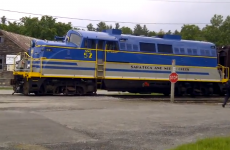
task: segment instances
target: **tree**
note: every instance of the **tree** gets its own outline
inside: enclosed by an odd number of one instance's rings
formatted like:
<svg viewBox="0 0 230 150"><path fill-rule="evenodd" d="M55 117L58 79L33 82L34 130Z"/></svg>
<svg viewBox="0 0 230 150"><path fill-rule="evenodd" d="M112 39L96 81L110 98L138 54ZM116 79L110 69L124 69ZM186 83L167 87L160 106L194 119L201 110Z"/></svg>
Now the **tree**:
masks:
<svg viewBox="0 0 230 150"><path fill-rule="evenodd" d="M151 36L161 35L166 34L181 35L182 39L193 40L207 41L215 43L218 46L226 45L230 45L230 16L227 16L224 20L224 17L220 15L215 14L210 20L210 24L205 26L204 28L200 28L199 26L195 25L184 25L181 27L181 31L176 30L173 32L170 30L166 32L161 29L159 32L153 31L149 31L146 25L140 26L142 25L138 24L132 29L127 26L120 27L120 23L115 23L115 26L109 25L104 22L100 22L94 27L92 23L87 25L87 30L92 31L96 31L100 32L106 29L120 29L122 32L122 34L127 34ZM41 39L53 40L55 35L60 36L65 35L68 30L72 29L83 30L79 28L73 27L71 23L67 23L57 22L56 19L50 16L42 16L41 19L34 17L33 18L29 17L22 17L19 22L13 21L15 22L7 21L5 16L1 17L0 29L16 33Z"/></svg>
<svg viewBox="0 0 230 150"><path fill-rule="evenodd" d="M151 37L152 36L156 36L156 32L152 31L150 31L149 33L148 31L148 36Z"/></svg>
<svg viewBox="0 0 230 150"><path fill-rule="evenodd" d="M5 16L4 16L2 17L1 18L1 24L4 24L5 25L7 20Z"/></svg>
<svg viewBox="0 0 230 150"><path fill-rule="evenodd" d="M90 31L95 31L95 28L94 28L92 23L91 23L87 25L87 30Z"/></svg>
<svg viewBox="0 0 230 150"><path fill-rule="evenodd" d="M120 24L119 23L115 23L115 29L120 29Z"/></svg>
<svg viewBox="0 0 230 150"><path fill-rule="evenodd" d="M107 26L105 22L99 22L97 25L97 31L102 31L107 29Z"/></svg>
<svg viewBox="0 0 230 150"><path fill-rule="evenodd" d="M218 41L218 44L221 45L225 45L230 44L230 16L227 16L225 20L223 21L221 26L219 28L221 35L220 33L221 38L220 36L220 41Z"/></svg>
<svg viewBox="0 0 230 150"><path fill-rule="evenodd" d="M203 35L202 37L202 33L199 27L195 25L183 25L181 31L181 35L183 39L190 40L204 40Z"/></svg>
<svg viewBox="0 0 230 150"><path fill-rule="evenodd" d="M122 34L133 34L133 32L131 28L127 27L122 27L121 30L122 30Z"/></svg>
<svg viewBox="0 0 230 150"><path fill-rule="evenodd" d="M71 22L69 22L66 24L67 23L58 22L56 23L55 24L54 28L56 28L56 33L58 36L62 36L66 34L68 30L72 29L72 25Z"/></svg>
<svg viewBox="0 0 230 150"><path fill-rule="evenodd" d="M134 27L133 34L136 35L143 35L143 29L141 25L139 24L138 24Z"/></svg>
<svg viewBox="0 0 230 150"><path fill-rule="evenodd" d="M60 36L61 36L65 35L68 30L72 29L72 26L70 22L68 23L56 22L56 18L54 18L50 16L41 16L43 17L39 20L40 19L36 17L30 18L32 17L22 17L20 20L20 22L12 22L8 21L8 25L3 26L2 24L1 27L1 28L7 31L13 32L16 33L41 39L53 40L55 35Z"/></svg>
<svg viewBox="0 0 230 150"><path fill-rule="evenodd" d="M144 25L142 31L143 35L148 36L148 34L149 30L147 29L146 25Z"/></svg>
<svg viewBox="0 0 230 150"><path fill-rule="evenodd" d="M211 19L210 21L212 25L213 26L217 28L218 28L222 25L223 21L223 16L221 15L217 15L215 14Z"/></svg>
<svg viewBox="0 0 230 150"><path fill-rule="evenodd" d="M164 35L165 33L161 28L160 31L156 34L160 35Z"/></svg>
<svg viewBox="0 0 230 150"><path fill-rule="evenodd" d="M207 26L202 29L202 30L204 37L207 41L212 42L219 46L221 46L223 44L230 44L230 43L224 43L222 40L222 34L224 34L223 28L222 27L222 32L220 29L223 23L223 16L219 15L216 15L216 14L211 18L210 23L211 21L211 25L205 25Z"/></svg>
<svg viewBox="0 0 230 150"><path fill-rule="evenodd" d="M180 32L177 30L176 29L173 33L173 35L180 35Z"/></svg>
<svg viewBox="0 0 230 150"><path fill-rule="evenodd" d="M112 25L106 25L106 29L113 29Z"/></svg>
<svg viewBox="0 0 230 150"><path fill-rule="evenodd" d="M7 25L6 30L14 33L21 34L21 30L22 28L21 24L16 22L17 21L12 22L12 23L8 21L8 27Z"/></svg>
<svg viewBox="0 0 230 150"><path fill-rule="evenodd" d="M171 35L172 33L170 29L167 33L166 31L166 34Z"/></svg>

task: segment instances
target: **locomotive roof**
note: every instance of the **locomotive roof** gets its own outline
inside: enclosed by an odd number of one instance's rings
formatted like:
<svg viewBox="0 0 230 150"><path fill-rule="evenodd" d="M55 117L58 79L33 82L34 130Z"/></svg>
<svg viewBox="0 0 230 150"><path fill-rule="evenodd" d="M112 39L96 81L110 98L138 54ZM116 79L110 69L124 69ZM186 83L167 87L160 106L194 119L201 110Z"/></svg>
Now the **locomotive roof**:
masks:
<svg viewBox="0 0 230 150"><path fill-rule="evenodd" d="M174 38L174 39L154 37L140 36L131 35L125 34L114 34L113 35L112 30L107 30L103 32L88 31L80 30L72 30L72 32L76 32L78 33L85 38L97 39L106 40L113 40L117 41L121 38L125 38L134 42L164 42L164 41L168 43L168 42L175 43L180 42L178 43L191 44L195 44L211 46L215 45L214 43L202 41L187 40L179 39L179 40ZM172 38L174 35L171 36ZM179 36L177 35L175 35L175 36ZM117 29L112 29L115 30Z"/></svg>
<svg viewBox="0 0 230 150"><path fill-rule="evenodd" d="M116 41L118 40L116 36L112 34L109 34L105 32L100 32L90 31L76 30L72 30L72 32L76 32L78 33L85 38L95 39L110 40L116 40Z"/></svg>
<svg viewBox="0 0 230 150"><path fill-rule="evenodd" d="M77 46L71 43L68 43L68 44L64 42L53 41L41 40L37 40L36 43L36 45L49 45L53 46L68 47L74 47Z"/></svg>
<svg viewBox="0 0 230 150"><path fill-rule="evenodd" d="M127 39L128 41L129 42L134 43L143 42L152 43L171 44L183 46L192 46L207 47L214 46L216 45L210 42L201 41L185 40L181 39L181 37L177 35L169 35L169 37L164 38L166 37L161 38L156 36L156 37L136 36L135 35L121 34L121 30L111 29L113 30L106 30L102 32L91 31L77 30L69 30L67 33L67 35L69 35L73 33L78 34L84 38L94 39L107 40L114 41L118 41L121 39ZM77 46L71 43L60 42L54 41L39 40L35 42L38 45L50 45L54 46L71 47L75 47ZM179 39L177 38L180 37Z"/></svg>

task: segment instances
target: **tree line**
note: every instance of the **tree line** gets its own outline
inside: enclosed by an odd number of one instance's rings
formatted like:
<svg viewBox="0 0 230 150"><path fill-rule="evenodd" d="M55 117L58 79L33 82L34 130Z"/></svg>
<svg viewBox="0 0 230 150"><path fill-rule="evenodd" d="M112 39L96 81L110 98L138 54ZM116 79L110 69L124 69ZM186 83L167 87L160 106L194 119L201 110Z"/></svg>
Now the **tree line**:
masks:
<svg viewBox="0 0 230 150"><path fill-rule="evenodd" d="M148 36L154 36L158 35L167 34L181 35L183 39L188 40L195 40L212 42L219 46L226 45L230 45L230 15L225 18L221 15L215 14L210 20L210 24L205 26L204 28L200 28L200 27L196 25L184 24L179 32L178 30L172 31L171 30L167 31L159 30L161 31L151 31L144 25L137 24L133 29L127 26L123 26L121 27L119 23L115 23L115 25L109 25L104 22L100 22L94 27L92 23L87 25L87 30L92 31L96 31L100 32L105 29L121 29L123 34L141 35ZM57 20L51 16L42 16L40 20L38 17L24 17L20 18L20 21L14 21L12 22L7 20L5 16L1 17L0 29L15 33L33 37L35 38L42 39L53 40L55 35L61 36L65 35L67 31L71 29L84 30L84 29L77 28L72 26L71 22L67 23L57 22Z"/></svg>

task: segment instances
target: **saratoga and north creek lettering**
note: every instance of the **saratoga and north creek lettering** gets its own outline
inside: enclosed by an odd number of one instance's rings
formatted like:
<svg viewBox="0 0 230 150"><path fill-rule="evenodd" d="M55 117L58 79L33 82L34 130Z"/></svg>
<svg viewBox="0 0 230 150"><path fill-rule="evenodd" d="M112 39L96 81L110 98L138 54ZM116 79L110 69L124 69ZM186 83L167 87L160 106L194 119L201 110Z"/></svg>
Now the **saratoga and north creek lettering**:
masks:
<svg viewBox="0 0 230 150"><path fill-rule="evenodd" d="M131 68L134 69L139 69L154 70L171 70L171 67L167 67L155 66L145 66L135 65L131 65ZM177 68L178 71L189 71L189 68Z"/></svg>

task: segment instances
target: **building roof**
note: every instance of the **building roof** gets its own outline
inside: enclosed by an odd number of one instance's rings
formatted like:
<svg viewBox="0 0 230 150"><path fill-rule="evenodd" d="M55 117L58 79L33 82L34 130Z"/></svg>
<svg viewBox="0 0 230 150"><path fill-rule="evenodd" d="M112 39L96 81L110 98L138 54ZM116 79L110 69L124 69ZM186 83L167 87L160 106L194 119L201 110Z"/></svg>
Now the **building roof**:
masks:
<svg viewBox="0 0 230 150"><path fill-rule="evenodd" d="M1 32L5 37L9 39L21 48L26 51L29 49L30 45L32 39L36 39L37 40L36 38L31 37L18 34L10 32L4 30L0 30L0 34Z"/></svg>

